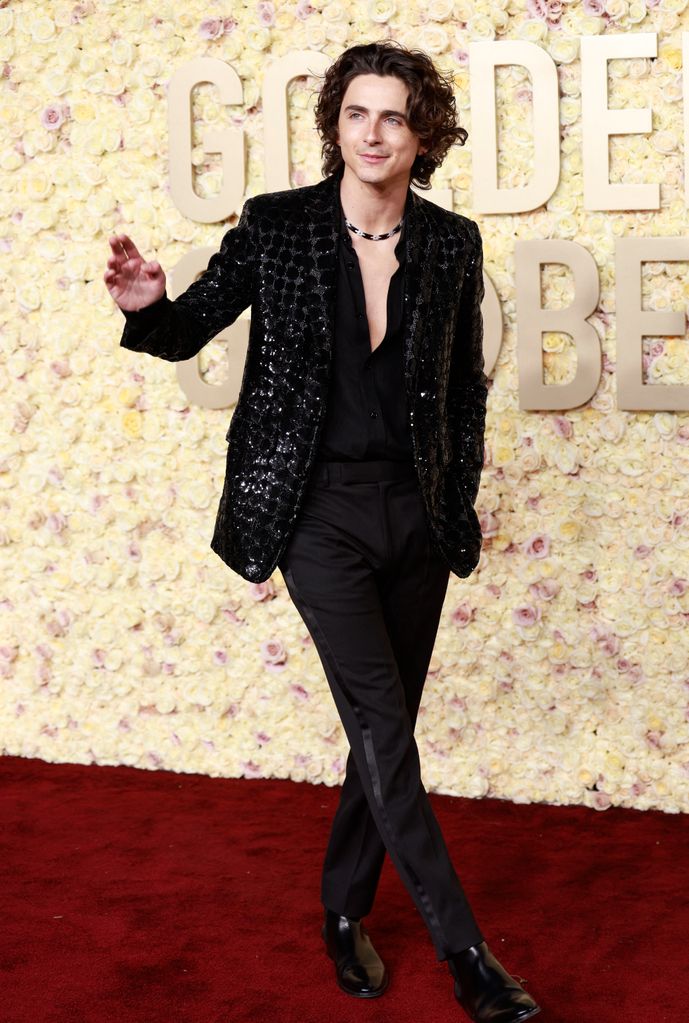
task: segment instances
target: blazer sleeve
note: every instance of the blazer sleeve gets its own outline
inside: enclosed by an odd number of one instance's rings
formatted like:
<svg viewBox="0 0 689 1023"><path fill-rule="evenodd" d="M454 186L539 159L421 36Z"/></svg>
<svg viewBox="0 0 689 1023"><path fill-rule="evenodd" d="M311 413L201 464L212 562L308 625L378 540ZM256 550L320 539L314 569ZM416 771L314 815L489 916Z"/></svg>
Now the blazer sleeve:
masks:
<svg viewBox="0 0 689 1023"><path fill-rule="evenodd" d="M453 455L449 469L473 506L477 497L484 460L484 439L488 385L484 371L482 302L484 295L482 241L478 225L471 220L472 237L464 272L457 323L453 345L447 400L448 421L452 443Z"/></svg>
<svg viewBox="0 0 689 1023"><path fill-rule="evenodd" d="M187 360L194 356L225 327L230 325L252 303L254 268L251 199L246 199L237 225L226 231L218 251L211 256L206 269L183 293L173 300L165 293L159 300L137 311L123 311L125 321L120 346L132 351L145 353L172 362Z"/></svg>

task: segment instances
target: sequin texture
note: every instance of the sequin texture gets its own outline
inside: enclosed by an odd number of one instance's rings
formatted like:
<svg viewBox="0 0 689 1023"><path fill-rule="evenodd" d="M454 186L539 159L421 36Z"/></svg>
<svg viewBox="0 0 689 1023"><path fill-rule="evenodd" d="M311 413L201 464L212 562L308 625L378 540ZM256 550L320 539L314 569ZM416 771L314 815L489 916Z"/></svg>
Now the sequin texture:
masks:
<svg viewBox="0 0 689 1023"><path fill-rule="evenodd" d="M173 362L190 359L248 307L252 307L249 343L238 400L226 436L228 444L225 478L210 546L223 562L247 580L260 583L270 577L286 547L300 511L324 423L333 349L337 243L340 212L336 175L331 175L316 184L247 198L237 225L226 231L205 272L173 301L167 296L136 313L126 313L120 346ZM475 221L445 210L411 190L404 300L407 314L403 345L404 372L415 465L433 545L457 576L467 577L479 563L482 533L474 507L483 464L487 382L483 369L481 302L484 294L481 237Z"/></svg>

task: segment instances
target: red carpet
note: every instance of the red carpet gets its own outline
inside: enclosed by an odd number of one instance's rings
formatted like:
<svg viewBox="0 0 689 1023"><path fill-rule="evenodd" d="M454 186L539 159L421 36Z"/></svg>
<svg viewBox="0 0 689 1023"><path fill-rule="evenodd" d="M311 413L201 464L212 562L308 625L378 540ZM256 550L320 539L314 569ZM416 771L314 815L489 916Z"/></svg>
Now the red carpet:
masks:
<svg viewBox="0 0 689 1023"><path fill-rule="evenodd" d="M281 781L229 779L118 767L52 764L26 758L0 757L0 833L2 912L0 920L0 1023L356 1023L465 1023L468 1018L454 1000L449 972L437 960L425 927L388 858L375 905L365 923L391 972L391 986L379 1000L356 1000L339 991L321 944L320 864L340 789ZM432 796L431 800L488 945L543 1006L542 1023L685 1023L689 998L689 961L685 941L689 928L689 821L686 816L612 808L603 812L575 807Z"/></svg>

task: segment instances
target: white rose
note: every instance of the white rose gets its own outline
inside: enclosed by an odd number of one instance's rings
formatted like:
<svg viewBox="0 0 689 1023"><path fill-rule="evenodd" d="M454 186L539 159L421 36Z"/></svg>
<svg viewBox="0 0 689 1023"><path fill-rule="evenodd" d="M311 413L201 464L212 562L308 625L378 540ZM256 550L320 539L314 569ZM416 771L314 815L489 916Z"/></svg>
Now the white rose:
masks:
<svg viewBox="0 0 689 1023"><path fill-rule="evenodd" d="M518 25L517 30L517 34L520 39L532 42L537 43L547 38L548 34L548 29L546 25L543 21L535 19L531 19L525 21Z"/></svg>
<svg viewBox="0 0 689 1023"><path fill-rule="evenodd" d="M135 50L133 44L127 39L120 38L113 41L111 52L114 63L121 65L131 65L133 61Z"/></svg>
<svg viewBox="0 0 689 1023"><path fill-rule="evenodd" d="M562 64L569 64L576 60L579 54L579 42L578 38L566 37L561 34L553 36L549 44L550 54L555 61Z"/></svg>
<svg viewBox="0 0 689 1023"><path fill-rule="evenodd" d="M446 21L452 14L454 6L454 0L430 0L427 10L428 16L435 21Z"/></svg>
<svg viewBox="0 0 689 1023"><path fill-rule="evenodd" d="M446 30L439 25L433 24L427 24L420 29L418 35L418 44L421 49L429 53L438 54L445 52L448 47L448 38Z"/></svg>
<svg viewBox="0 0 689 1023"><path fill-rule="evenodd" d="M47 42L55 36L56 32L56 26L52 19L40 15L36 17L27 18L27 26L30 34L34 42L43 43Z"/></svg>
<svg viewBox="0 0 689 1023"><path fill-rule="evenodd" d="M483 40L487 40L494 39L496 34L495 27L491 19L485 16L478 15L478 16L470 18L467 24L467 32L470 39Z"/></svg>

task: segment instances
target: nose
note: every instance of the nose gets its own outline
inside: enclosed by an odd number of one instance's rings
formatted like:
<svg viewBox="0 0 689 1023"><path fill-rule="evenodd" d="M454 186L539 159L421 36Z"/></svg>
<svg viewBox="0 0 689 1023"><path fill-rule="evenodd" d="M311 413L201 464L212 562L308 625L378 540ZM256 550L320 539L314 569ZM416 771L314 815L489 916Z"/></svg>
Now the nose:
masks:
<svg viewBox="0 0 689 1023"><path fill-rule="evenodd" d="M376 119L369 121L365 137L367 144L377 144L380 140L380 127Z"/></svg>

